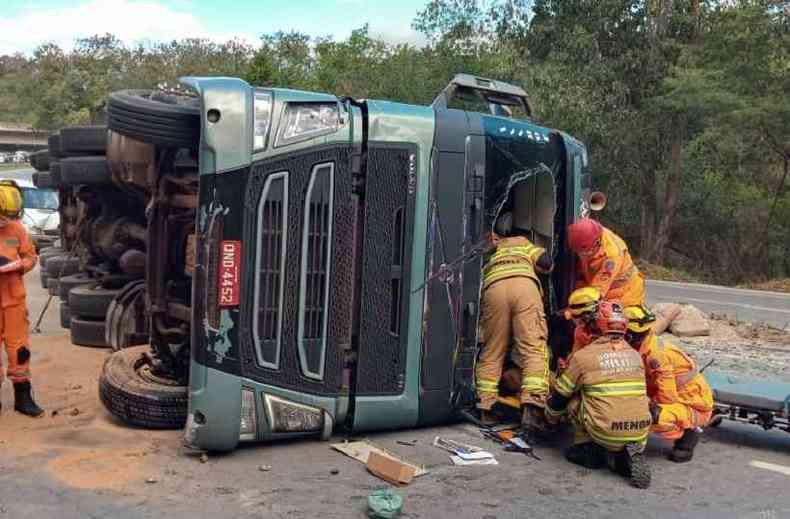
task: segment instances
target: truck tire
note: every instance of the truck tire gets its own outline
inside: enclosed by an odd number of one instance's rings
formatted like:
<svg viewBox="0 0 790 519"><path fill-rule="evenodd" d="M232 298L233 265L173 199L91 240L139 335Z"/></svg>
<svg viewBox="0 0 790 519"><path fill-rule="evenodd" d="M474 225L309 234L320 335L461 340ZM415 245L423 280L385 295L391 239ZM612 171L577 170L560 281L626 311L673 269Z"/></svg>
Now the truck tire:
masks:
<svg viewBox="0 0 790 519"><path fill-rule="evenodd" d="M59 293L59 279L55 278L49 278L47 283L48 291L51 297L52 296L57 296Z"/></svg>
<svg viewBox="0 0 790 519"><path fill-rule="evenodd" d="M108 308L115 297L118 294L119 290L106 289L99 286L83 286L71 289L69 293L68 303L73 315L83 317L99 319L105 319Z"/></svg>
<svg viewBox="0 0 790 519"><path fill-rule="evenodd" d="M106 348L105 335L105 322L102 320L92 320L74 316L69 305L71 315L70 326L71 341L74 345Z"/></svg>
<svg viewBox="0 0 790 519"><path fill-rule="evenodd" d="M63 302L68 303L69 292L73 289L81 286L96 285L97 281L84 273L79 273L60 278L60 286L59 297Z"/></svg>
<svg viewBox="0 0 790 519"><path fill-rule="evenodd" d="M154 90L124 90L110 94L108 104L108 127L115 132L145 142L161 146L183 148L194 148L198 146L200 135L200 107L198 99L184 95L170 94Z"/></svg>
<svg viewBox="0 0 790 519"><path fill-rule="evenodd" d="M44 149L36 152L30 155L30 163L32 167L38 171L48 171L49 169L50 159L48 150Z"/></svg>
<svg viewBox="0 0 790 519"><path fill-rule="evenodd" d="M35 172L32 176L33 183L37 188L42 189L51 189L56 187L53 182L51 176L49 172Z"/></svg>
<svg viewBox="0 0 790 519"><path fill-rule="evenodd" d="M105 156L86 156L84 157L76 157L66 158L60 161L61 173L61 180L63 185L107 185L112 183L110 174Z"/></svg>
<svg viewBox="0 0 790 519"><path fill-rule="evenodd" d="M60 162L58 161L54 161L50 164L50 168L49 172L52 183L54 187L58 187L63 184L62 178Z"/></svg>
<svg viewBox="0 0 790 519"><path fill-rule="evenodd" d="M147 344L150 340L148 320L145 315L145 281L137 281L130 283L123 288L112 302L108 308L106 320L106 342L115 352L129 347Z"/></svg>
<svg viewBox="0 0 790 519"><path fill-rule="evenodd" d="M50 257L62 255L66 254L68 252L59 247L47 247L40 250L39 253L39 264L41 265L42 269L46 268L46 262Z"/></svg>
<svg viewBox="0 0 790 519"><path fill-rule="evenodd" d="M56 159L61 157L60 139L60 135L57 133L49 136L48 141L48 147L50 158Z"/></svg>
<svg viewBox="0 0 790 519"><path fill-rule="evenodd" d="M60 142L61 152L65 154L105 154L107 143L107 126L71 126L60 129Z"/></svg>
<svg viewBox="0 0 790 519"><path fill-rule="evenodd" d="M99 395L103 404L109 412L127 424L152 429L180 429L184 427L186 420L188 400L188 387L157 376L152 372L144 354L150 350L149 346L139 346L112 353L106 359L99 381Z"/></svg>
<svg viewBox="0 0 790 519"><path fill-rule="evenodd" d="M62 328L69 329L71 325L71 318L69 306L64 303L60 303L60 322Z"/></svg>
<svg viewBox="0 0 790 519"><path fill-rule="evenodd" d="M70 257L64 253L63 255L51 256L46 259L45 265L48 275L52 278L58 278L75 274L80 271L79 259L75 257Z"/></svg>

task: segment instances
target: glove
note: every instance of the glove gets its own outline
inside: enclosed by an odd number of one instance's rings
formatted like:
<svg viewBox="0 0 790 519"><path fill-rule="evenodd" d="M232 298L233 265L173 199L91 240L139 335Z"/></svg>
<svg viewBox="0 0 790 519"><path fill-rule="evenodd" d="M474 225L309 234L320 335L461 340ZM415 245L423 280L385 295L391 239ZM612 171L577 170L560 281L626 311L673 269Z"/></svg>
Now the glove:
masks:
<svg viewBox="0 0 790 519"><path fill-rule="evenodd" d="M0 274L9 273L19 271L23 269L23 265L22 260L18 259L4 264L4 265L0 266Z"/></svg>

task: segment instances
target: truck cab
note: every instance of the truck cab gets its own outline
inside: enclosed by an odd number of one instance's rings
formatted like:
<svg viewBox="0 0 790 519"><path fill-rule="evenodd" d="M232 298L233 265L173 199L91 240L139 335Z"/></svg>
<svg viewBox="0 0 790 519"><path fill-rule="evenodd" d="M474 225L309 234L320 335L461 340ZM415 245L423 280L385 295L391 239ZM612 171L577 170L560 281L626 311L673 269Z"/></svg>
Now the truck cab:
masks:
<svg viewBox="0 0 790 519"><path fill-rule="evenodd" d="M564 227L587 211L587 156L583 144L565 133L543 127L532 120L532 107L525 92L512 84L460 74L427 106L337 97L329 94L250 86L242 80L227 78L185 78L181 82L200 98L199 195L196 223L196 256L192 290L189 396L185 443L199 449L230 450L242 442L313 436L327 438L338 428L356 432L432 425L456 419L459 410L474 404L474 365L478 349L481 278L485 247L497 216L508 211L517 226L531 230L533 240L551 252L558 267L543 280L547 316L563 306L573 285L573 262L565 247ZM470 102L489 110L469 110ZM559 327L551 340L559 344Z"/></svg>

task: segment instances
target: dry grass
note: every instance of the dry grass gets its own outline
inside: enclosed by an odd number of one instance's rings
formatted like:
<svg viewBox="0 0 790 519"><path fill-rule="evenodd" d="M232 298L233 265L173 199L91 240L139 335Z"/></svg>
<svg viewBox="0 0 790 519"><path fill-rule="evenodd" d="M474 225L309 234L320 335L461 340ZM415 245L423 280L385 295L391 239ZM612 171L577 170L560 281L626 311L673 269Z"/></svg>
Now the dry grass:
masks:
<svg viewBox="0 0 790 519"><path fill-rule="evenodd" d="M759 290L781 292L790 293L790 278L784 278L755 283L751 283L742 285L738 288L745 288Z"/></svg>
<svg viewBox="0 0 790 519"><path fill-rule="evenodd" d="M648 279L657 280L677 282L687 282L692 283L701 281L697 277L687 272L677 269L669 268L650 263L641 259L636 259L635 261L639 269Z"/></svg>

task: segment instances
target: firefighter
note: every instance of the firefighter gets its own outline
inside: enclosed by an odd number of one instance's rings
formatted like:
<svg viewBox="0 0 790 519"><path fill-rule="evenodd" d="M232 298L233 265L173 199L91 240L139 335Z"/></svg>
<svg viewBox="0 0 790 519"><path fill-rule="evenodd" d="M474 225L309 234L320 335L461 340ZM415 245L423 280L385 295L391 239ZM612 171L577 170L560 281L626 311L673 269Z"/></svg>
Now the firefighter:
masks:
<svg viewBox="0 0 790 519"><path fill-rule="evenodd" d="M602 295L598 288L591 286L582 288L576 290L569 296L568 307L564 312L565 319L574 321L575 319L590 315L597 307L602 300ZM579 349L590 343L593 339L590 329L585 326L575 326L574 335L574 344L571 353L575 353Z"/></svg>
<svg viewBox="0 0 790 519"><path fill-rule="evenodd" d="M645 287L644 278L633 262L625 242L617 235L593 219L584 218L568 226L568 244L570 249L577 254L576 275L576 283L575 288L594 287L598 289L603 299L621 303L623 307L645 304ZM574 336L573 352L584 345L583 331L577 329Z"/></svg>
<svg viewBox="0 0 790 519"><path fill-rule="evenodd" d="M28 334L29 324L26 303L26 293L23 276L35 266L37 259L34 247L26 231L19 220L23 208L21 191L14 182L4 181L0 183L0 332L5 345L8 361L7 376L13 383L15 399L14 410L32 417L42 416L44 412L34 401L31 393L30 372L30 350ZM0 384L2 384L3 373L0 354Z"/></svg>
<svg viewBox="0 0 790 519"><path fill-rule="evenodd" d="M486 422L494 422L490 412L497 399L499 385L504 365L511 347L513 351L510 357L520 369L520 399L522 406L522 427L531 435L538 434L544 430L545 424L543 409L549 386L549 353L547 343L547 330L541 284L536 272L547 273L553 269L553 263L546 250L532 243L525 235L529 232L513 225L510 212L501 214L497 219L493 239L495 247L483 270L483 287L481 325L484 343L480 352L476 368L476 385L482 419Z"/></svg>
<svg viewBox="0 0 790 519"><path fill-rule="evenodd" d="M574 428L574 444L564 453L570 462L592 469L600 468L606 465L625 477L637 488L648 488L651 479L650 470L643 453L652 421L647 394L644 370L640 356L624 340L627 324L619 304L603 300L589 311L574 316L577 326L588 328L593 341L569 357L567 367L557 377L545 409L547 421L555 425L565 414Z"/></svg>
<svg viewBox="0 0 790 519"><path fill-rule="evenodd" d="M673 462L687 462L691 460L702 429L710 421L713 410L713 395L710 387L694 361L681 348L658 337L652 332L656 317L643 306L632 306L626 308L624 312L628 322L627 342L640 353L645 366L647 382L648 394L655 409L656 421L652 428L653 432L673 443L673 449L669 456Z"/></svg>

